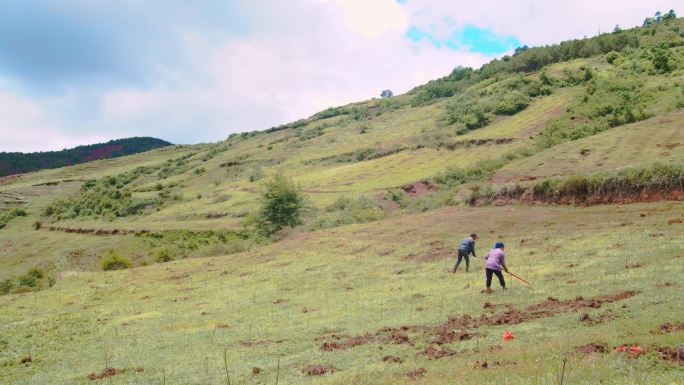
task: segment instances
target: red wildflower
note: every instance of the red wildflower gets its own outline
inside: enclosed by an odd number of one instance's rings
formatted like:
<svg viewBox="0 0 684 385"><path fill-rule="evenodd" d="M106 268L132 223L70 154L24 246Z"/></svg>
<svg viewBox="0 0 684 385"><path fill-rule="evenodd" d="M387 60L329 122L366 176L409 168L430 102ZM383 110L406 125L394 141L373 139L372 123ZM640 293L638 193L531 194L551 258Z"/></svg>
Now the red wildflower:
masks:
<svg viewBox="0 0 684 385"><path fill-rule="evenodd" d="M514 339L515 337L512 332L508 331L505 331L503 335L503 339L507 341L510 340Z"/></svg>
<svg viewBox="0 0 684 385"><path fill-rule="evenodd" d="M642 351L642 348L640 346L636 345L630 348L630 351L634 353L638 353Z"/></svg>
<svg viewBox="0 0 684 385"><path fill-rule="evenodd" d="M620 352L622 352L626 351L627 347L623 345L621 345L616 347L615 346L614 351Z"/></svg>

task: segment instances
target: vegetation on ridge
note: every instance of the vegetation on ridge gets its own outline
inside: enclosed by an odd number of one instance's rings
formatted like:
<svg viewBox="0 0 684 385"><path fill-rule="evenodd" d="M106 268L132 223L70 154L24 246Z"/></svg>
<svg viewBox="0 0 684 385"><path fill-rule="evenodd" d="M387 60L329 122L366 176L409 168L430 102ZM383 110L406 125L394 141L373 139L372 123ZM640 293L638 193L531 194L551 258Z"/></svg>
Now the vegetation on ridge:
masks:
<svg viewBox="0 0 684 385"><path fill-rule="evenodd" d="M70 149L66 149L59 151L52 151L28 153L10 152L0 152L0 177L13 174L17 174L45 169L55 168L87 162L99 159L112 158L148 151L152 149L173 145L168 142L160 139L149 137L134 137L123 139L111 140L107 143L103 143L80 146Z"/></svg>

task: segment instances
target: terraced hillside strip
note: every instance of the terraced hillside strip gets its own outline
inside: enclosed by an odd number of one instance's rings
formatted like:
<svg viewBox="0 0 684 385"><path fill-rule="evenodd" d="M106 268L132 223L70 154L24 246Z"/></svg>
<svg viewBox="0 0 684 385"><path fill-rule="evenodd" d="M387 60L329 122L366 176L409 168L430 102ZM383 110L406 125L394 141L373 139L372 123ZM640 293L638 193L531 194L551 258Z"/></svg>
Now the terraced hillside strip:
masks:
<svg viewBox="0 0 684 385"><path fill-rule="evenodd" d="M463 140L475 139L498 138L512 137L525 140L528 140L542 130L547 122L564 112L568 104L578 91L578 90L572 88L560 90L553 94L534 101L522 111L512 116L508 117L462 136Z"/></svg>
<svg viewBox="0 0 684 385"><path fill-rule="evenodd" d="M610 171L623 167L642 165L656 161L678 163L684 163L684 110L680 109L639 122L613 128L600 134L561 144L527 158L515 161L503 167L493 176L492 181L497 183L541 179L549 177L577 174L588 174L604 171Z"/></svg>

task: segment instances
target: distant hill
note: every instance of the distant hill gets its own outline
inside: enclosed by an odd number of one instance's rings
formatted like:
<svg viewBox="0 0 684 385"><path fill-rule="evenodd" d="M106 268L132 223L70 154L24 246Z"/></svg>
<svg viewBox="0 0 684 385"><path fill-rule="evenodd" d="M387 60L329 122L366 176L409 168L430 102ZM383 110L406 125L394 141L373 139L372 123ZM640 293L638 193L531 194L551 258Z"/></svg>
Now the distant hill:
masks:
<svg viewBox="0 0 684 385"><path fill-rule="evenodd" d="M5 152L0 152L0 176L4 176L45 169L56 168L106 158L112 158L144 152L153 149L172 145L172 143L160 139L149 137L135 137L131 138L112 140L106 143L101 143L76 147L59 151L37 152L33 153Z"/></svg>

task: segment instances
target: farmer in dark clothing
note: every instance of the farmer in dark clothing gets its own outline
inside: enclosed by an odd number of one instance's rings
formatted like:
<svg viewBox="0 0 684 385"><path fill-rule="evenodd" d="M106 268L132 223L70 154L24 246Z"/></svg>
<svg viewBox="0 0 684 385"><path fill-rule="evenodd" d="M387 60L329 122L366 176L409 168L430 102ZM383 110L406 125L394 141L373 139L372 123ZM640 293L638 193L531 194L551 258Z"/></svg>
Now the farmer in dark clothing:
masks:
<svg viewBox="0 0 684 385"><path fill-rule="evenodd" d="M492 292L491 287L492 275L496 275L503 289L506 289L504 277L501 270L508 272L505 262L504 244L501 242L497 242L492 250L485 256L486 262L485 266L486 270L486 289L483 291L488 293Z"/></svg>
<svg viewBox="0 0 684 385"><path fill-rule="evenodd" d="M471 254L476 258L475 249L475 240L478 239L477 234L472 233L469 237L465 238L460 244L457 251L457 259L452 269L452 273L455 273L461 263L462 259L465 259L466 265L466 273L469 269L469 255Z"/></svg>

